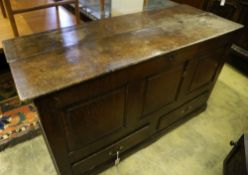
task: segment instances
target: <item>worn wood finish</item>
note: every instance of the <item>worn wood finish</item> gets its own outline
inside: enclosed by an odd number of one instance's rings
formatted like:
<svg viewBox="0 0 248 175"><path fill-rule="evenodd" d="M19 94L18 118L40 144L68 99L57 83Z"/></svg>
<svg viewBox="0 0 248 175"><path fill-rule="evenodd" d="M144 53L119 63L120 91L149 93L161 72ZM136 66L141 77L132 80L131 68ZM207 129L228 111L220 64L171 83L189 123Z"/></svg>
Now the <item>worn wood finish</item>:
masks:
<svg viewBox="0 0 248 175"><path fill-rule="evenodd" d="M57 31L23 37L17 40L8 40L3 42L6 56L11 65L13 75L15 78L17 88L21 99L25 100L38 97L61 89L125 67L143 62L157 56L172 52L181 48L216 37L218 35L222 35L242 27L229 21L225 21L218 17L190 7L186 5L182 5L177 7L168 8L168 10L162 10L133 14L91 23L85 26L81 26L77 28L67 28L61 31ZM29 83L24 83L21 74L25 74L26 79ZM31 42L35 39L38 42ZM205 26L209 26L207 31ZM32 74L28 73L32 70ZM133 17L133 20L128 20Z"/></svg>
<svg viewBox="0 0 248 175"><path fill-rule="evenodd" d="M205 109L208 98L220 72L226 58L225 51L232 43L234 32L243 26L224 20L216 16L185 5L181 5L167 9L134 14L90 23L84 26L23 37L4 42L4 48L16 85L21 100L33 99L38 109L45 138L56 167L60 174L72 175L91 174L113 164L118 150L121 157L126 156L144 142L174 126L188 117ZM35 38L36 43L32 42Z"/></svg>

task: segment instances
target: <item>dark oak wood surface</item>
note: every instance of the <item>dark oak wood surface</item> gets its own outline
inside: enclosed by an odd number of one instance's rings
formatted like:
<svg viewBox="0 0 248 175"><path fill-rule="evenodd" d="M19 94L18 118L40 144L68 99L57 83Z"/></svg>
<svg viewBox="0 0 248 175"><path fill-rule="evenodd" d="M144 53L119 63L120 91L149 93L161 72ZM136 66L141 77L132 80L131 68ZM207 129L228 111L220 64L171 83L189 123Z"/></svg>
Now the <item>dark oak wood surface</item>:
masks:
<svg viewBox="0 0 248 175"><path fill-rule="evenodd" d="M207 0L172 0L175 2L186 4L187 4L200 9L204 9L203 8Z"/></svg>
<svg viewBox="0 0 248 175"><path fill-rule="evenodd" d="M231 145L234 147L232 149L225 159L223 163L223 175L234 175L232 174L239 175L248 175L248 136L247 134L243 134L237 142L231 141Z"/></svg>
<svg viewBox="0 0 248 175"><path fill-rule="evenodd" d="M185 5L180 5L164 10L146 12L123 16L91 23L77 28L67 28L61 31L56 31L8 40L3 42L5 54L10 65L19 95L22 100L32 99L96 77L119 69L140 63L156 56L162 55L196 43L199 43L220 35L236 30L242 27L241 25L228 21L222 19L212 14L201 11Z"/></svg>
<svg viewBox="0 0 248 175"><path fill-rule="evenodd" d="M208 0L207 6L206 10L210 11L218 15L244 25L245 26L242 32L238 38L237 36L233 44L231 51L229 63L248 75L248 23L247 19L248 13L248 1L244 0L227 0L225 4L225 6L220 6L220 2L217 0Z"/></svg>
<svg viewBox="0 0 248 175"><path fill-rule="evenodd" d="M172 128L182 121L206 109L208 99L226 59L226 52L233 41L234 37L243 26L186 5L179 5L168 9L133 14L95 22L75 28L67 28L60 31L54 31L6 41L4 47L19 94L22 100L34 98L34 102L38 110L44 136L55 166L59 174L72 175L93 174L113 164L117 157L117 153L122 158L127 156L142 145Z"/></svg>

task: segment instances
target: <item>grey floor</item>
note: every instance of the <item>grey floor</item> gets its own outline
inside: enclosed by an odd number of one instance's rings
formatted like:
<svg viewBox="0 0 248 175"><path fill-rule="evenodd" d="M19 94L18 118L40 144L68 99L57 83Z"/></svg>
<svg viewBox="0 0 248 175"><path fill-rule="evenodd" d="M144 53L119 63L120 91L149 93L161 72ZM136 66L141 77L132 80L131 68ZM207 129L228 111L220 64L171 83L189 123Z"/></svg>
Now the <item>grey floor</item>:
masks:
<svg viewBox="0 0 248 175"><path fill-rule="evenodd" d="M207 110L164 136L153 144L143 149L121 162L117 167L113 167L105 171L100 175L222 175L222 162L230 150L229 141L233 139L236 140L240 137L242 133L248 132L248 79L236 71L231 67L226 65L223 70L209 101ZM56 175L53 165L44 142L43 138L40 136L31 140L8 149L0 153L0 175Z"/></svg>

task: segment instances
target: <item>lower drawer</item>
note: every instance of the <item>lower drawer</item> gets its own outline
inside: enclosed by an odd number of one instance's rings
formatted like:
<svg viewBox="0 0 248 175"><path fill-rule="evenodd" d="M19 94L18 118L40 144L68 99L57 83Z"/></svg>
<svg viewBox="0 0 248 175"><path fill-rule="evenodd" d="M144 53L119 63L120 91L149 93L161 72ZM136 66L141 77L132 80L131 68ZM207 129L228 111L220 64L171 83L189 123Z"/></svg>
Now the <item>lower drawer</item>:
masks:
<svg viewBox="0 0 248 175"><path fill-rule="evenodd" d="M150 133L150 127L151 126L147 125L131 134L117 142L96 153L93 154L87 158L80 161L72 165L73 174L77 175L81 175L85 173L87 173L91 170L99 166L109 163L109 164L113 163L116 159L117 155L117 150L121 159L122 154L126 151L137 145L149 137Z"/></svg>
<svg viewBox="0 0 248 175"><path fill-rule="evenodd" d="M184 117L193 112L202 106L206 103L208 97L208 93L200 96L175 110L161 117L159 121L158 129L164 129L168 127L177 121Z"/></svg>

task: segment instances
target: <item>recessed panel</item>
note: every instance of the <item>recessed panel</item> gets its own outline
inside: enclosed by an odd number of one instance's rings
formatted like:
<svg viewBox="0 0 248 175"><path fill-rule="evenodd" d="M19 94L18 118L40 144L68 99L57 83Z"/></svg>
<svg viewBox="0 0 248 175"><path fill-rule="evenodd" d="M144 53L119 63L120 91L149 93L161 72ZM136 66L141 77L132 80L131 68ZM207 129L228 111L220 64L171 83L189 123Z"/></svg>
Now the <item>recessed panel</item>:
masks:
<svg viewBox="0 0 248 175"><path fill-rule="evenodd" d="M183 65L182 65L175 67L168 70L152 77L147 81L147 88L145 96L144 113L145 114L151 113L152 112L176 100L177 93L180 85L183 69Z"/></svg>
<svg viewBox="0 0 248 175"><path fill-rule="evenodd" d="M103 139L112 133L116 132L124 126L124 120L125 98L125 91L126 90L122 89L111 93L97 98L92 101L87 102L83 102L75 105L66 110L66 114L65 121L67 138L69 147L71 151L99 140Z"/></svg>
<svg viewBox="0 0 248 175"><path fill-rule="evenodd" d="M191 89L191 91L201 87L201 86L205 85L209 83L211 83L215 76L217 68L219 64L217 60L206 57L207 58L200 59L197 66L191 86L190 91ZM214 55L210 55L214 57L216 56Z"/></svg>

